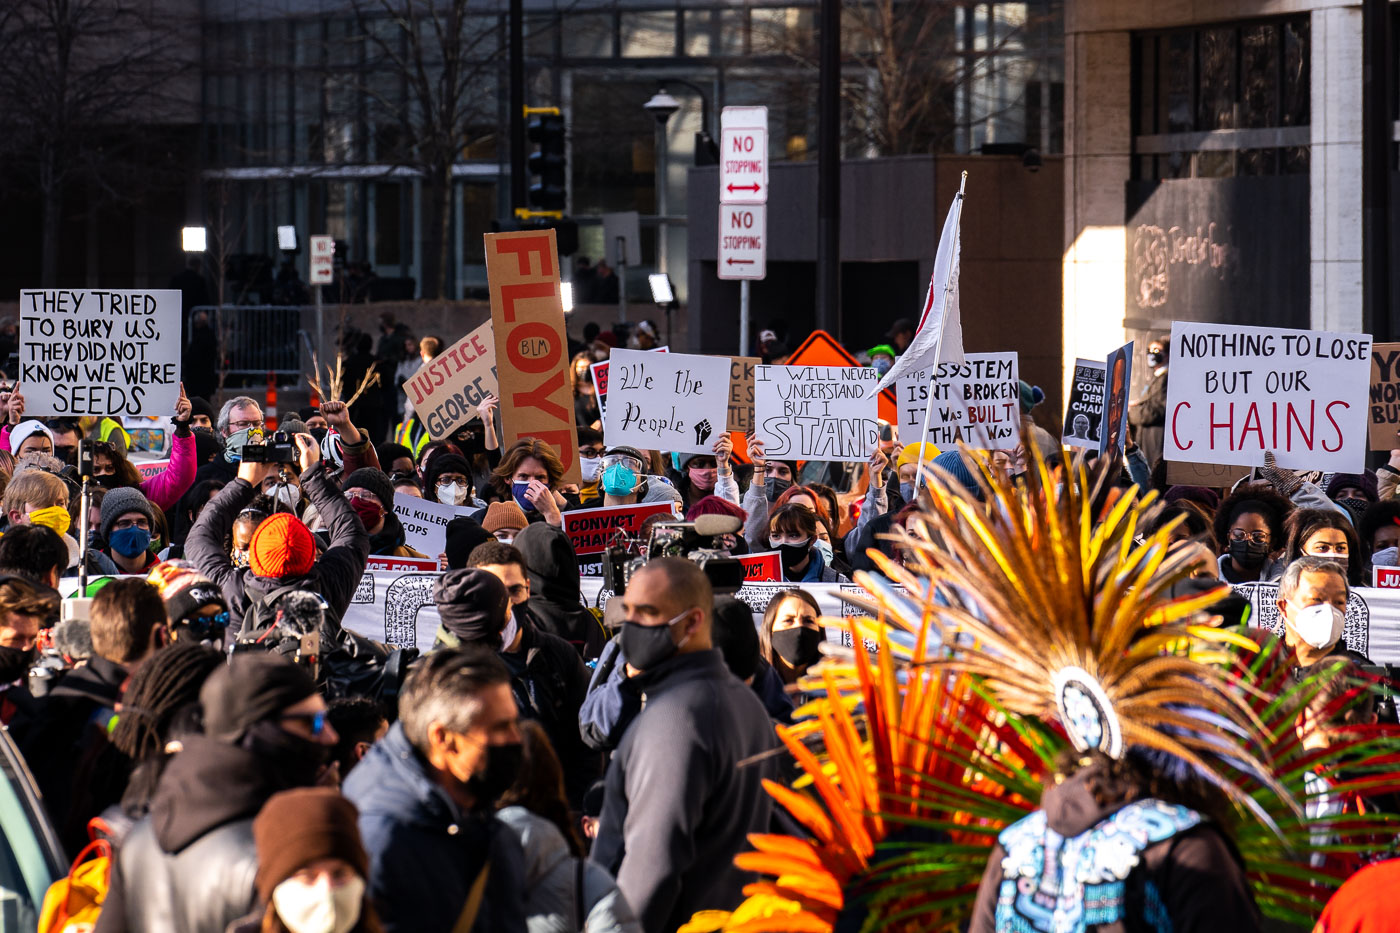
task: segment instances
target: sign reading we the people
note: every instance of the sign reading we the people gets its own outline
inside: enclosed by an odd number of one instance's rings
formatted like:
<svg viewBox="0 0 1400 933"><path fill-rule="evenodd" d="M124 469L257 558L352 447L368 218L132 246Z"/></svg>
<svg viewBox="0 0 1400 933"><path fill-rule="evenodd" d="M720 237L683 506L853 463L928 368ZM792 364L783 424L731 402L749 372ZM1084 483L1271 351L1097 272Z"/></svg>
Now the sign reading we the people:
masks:
<svg viewBox="0 0 1400 933"><path fill-rule="evenodd" d="M855 462L867 460L877 446L879 434L878 399L879 371L869 367L758 365L755 369L755 429L757 437L764 442L766 458Z"/></svg>
<svg viewBox="0 0 1400 933"><path fill-rule="evenodd" d="M609 357L608 402L605 414L605 436L610 447L622 445L682 453L711 453L717 436L724 433L729 409L731 362L728 357L615 349Z"/></svg>
<svg viewBox="0 0 1400 933"><path fill-rule="evenodd" d="M182 298L179 290L47 290L22 290L20 302L20 342L18 383L26 402L26 414L42 416L169 416L174 409L180 389L181 317Z"/></svg>
<svg viewBox="0 0 1400 933"><path fill-rule="evenodd" d="M495 395L498 390L495 345L492 324L489 320L468 334L420 368L403 384L403 388L418 417L434 440L450 437L459 427L477 416L477 406L489 395Z"/></svg>
<svg viewBox="0 0 1400 933"><path fill-rule="evenodd" d="M577 447L574 401L568 377L569 360L562 303L555 230L484 233L487 271L500 391L500 413L506 448L522 438L536 438L552 445L564 466L563 483L582 483Z"/></svg>
<svg viewBox="0 0 1400 933"><path fill-rule="evenodd" d="M1360 473L1368 448L1367 406L1370 385L1372 340L1369 335L1183 322L1174 322L1163 456L1169 460L1261 466L1266 451L1272 451L1283 468Z"/></svg>

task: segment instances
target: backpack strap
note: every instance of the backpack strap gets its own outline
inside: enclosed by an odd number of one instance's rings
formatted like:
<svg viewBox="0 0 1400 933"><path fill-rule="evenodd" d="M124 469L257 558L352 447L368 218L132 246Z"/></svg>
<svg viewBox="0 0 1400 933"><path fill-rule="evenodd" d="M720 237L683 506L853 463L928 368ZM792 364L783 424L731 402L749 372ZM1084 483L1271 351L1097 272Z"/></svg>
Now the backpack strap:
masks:
<svg viewBox="0 0 1400 933"><path fill-rule="evenodd" d="M489 855L481 870L473 882L462 910L453 928L451 933L470 933L479 913L484 898L484 894L491 864Z"/></svg>

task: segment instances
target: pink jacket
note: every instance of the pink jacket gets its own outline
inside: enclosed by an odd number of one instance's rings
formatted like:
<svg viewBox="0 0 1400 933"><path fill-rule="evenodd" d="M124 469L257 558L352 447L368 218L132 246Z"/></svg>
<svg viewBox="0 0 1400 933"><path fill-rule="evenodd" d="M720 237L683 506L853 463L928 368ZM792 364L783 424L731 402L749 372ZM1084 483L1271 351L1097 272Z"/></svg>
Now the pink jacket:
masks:
<svg viewBox="0 0 1400 933"><path fill-rule="evenodd" d="M158 474L142 482L139 488L149 501L168 512L193 485L198 467L195 438L191 432L182 437L176 432L172 437L171 453L168 466Z"/></svg>

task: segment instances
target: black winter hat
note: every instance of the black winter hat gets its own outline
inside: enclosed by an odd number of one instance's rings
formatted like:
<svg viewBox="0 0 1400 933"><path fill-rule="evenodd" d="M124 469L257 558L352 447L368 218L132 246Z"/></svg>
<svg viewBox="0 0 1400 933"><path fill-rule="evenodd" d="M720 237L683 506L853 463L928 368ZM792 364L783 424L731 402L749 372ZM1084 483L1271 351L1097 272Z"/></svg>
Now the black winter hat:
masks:
<svg viewBox="0 0 1400 933"><path fill-rule="evenodd" d="M453 634L465 642L485 640L498 636L505 626L509 607L509 594L501 580L489 571L475 568L449 571L440 578L434 589L434 599L443 625Z"/></svg>
<svg viewBox="0 0 1400 933"><path fill-rule="evenodd" d="M191 417L201 415L208 417L212 423L216 418L216 414L210 403L202 397L195 396L189 399L191 406Z"/></svg>
<svg viewBox="0 0 1400 933"><path fill-rule="evenodd" d="M370 467L365 467L354 471L344 478L341 485L343 490L355 488L365 489L377 497L387 512L392 512L394 505L393 485L388 475L381 470Z"/></svg>
<svg viewBox="0 0 1400 933"><path fill-rule="evenodd" d="M226 744L234 744L240 741L250 727L316 694L316 684L302 667L276 654L262 654L234 654L228 664L221 664L207 679L200 690L200 699L204 712L205 734L214 740Z"/></svg>
<svg viewBox="0 0 1400 933"><path fill-rule="evenodd" d="M425 483L425 489L435 487L438 479L442 474L450 472L460 473L470 478L473 474L472 468L466 459L455 454L441 454L433 460L430 470L424 477Z"/></svg>
<svg viewBox="0 0 1400 933"><path fill-rule="evenodd" d="M471 553L480 544L493 540L494 536L483 528L479 522L469 516L460 516L451 520L447 525L445 551L447 557L449 570L464 569Z"/></svg>

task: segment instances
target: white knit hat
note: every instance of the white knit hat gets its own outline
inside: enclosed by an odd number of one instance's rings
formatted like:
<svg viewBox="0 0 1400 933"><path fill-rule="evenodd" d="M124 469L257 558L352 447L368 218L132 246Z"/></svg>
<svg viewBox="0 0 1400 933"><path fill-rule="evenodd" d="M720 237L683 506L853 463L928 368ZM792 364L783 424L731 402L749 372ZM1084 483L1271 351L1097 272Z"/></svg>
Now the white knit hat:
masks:
<svg viewBox="0 0 1400 933"><path fill-rule="evenodd" d="M12 428L10 435L10 452L17 455L20 448L24 441L36 433L42 433L48 437L52 446L54 439L52 431L40 421L35 419L31 419L22 422Z"/></svg>

